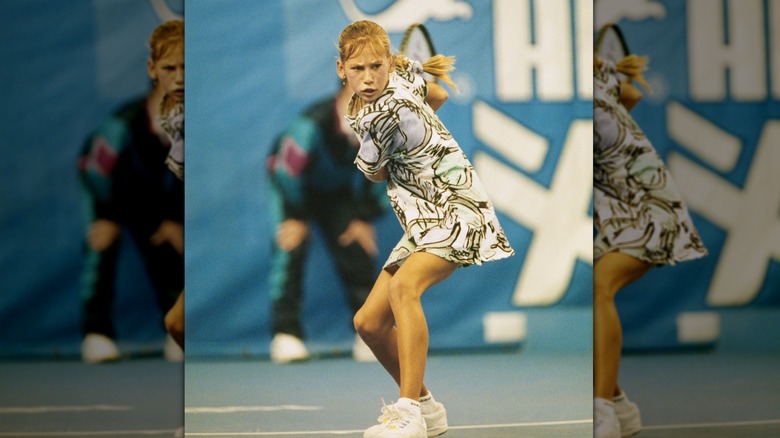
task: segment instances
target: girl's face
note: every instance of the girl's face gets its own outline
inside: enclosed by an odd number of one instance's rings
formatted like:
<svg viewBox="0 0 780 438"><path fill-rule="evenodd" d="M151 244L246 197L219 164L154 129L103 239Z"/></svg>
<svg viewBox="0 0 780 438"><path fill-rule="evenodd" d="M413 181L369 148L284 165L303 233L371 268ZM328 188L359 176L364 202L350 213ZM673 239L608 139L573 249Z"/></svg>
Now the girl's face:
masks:
<svg viewBox="0 0 780 438"><path fill-rule="evenodd" d="M394 67L390 57L377 55L370 50L365 49L360 51L358 55L354 55L345 62L337 59L337 71L340 78L346 81L351 90L361 98L364 102L369 103L377 99L387 86L390 73Z"/></svg>
<svg viewBox="0 0 780 438"><path fill-rule="evenodd" d="M179 103L184 103L184 50L180 43L169 48L157 61L148 60L148 71L151 78L157 82L157 83L170 98Z"/></svg>

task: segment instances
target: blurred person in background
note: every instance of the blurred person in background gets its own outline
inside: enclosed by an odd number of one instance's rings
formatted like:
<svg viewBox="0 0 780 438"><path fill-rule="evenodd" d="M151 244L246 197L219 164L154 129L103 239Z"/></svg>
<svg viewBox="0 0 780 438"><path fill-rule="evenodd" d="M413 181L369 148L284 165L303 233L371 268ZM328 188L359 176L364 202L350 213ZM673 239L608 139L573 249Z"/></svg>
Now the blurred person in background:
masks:
<svg viewBox="0 0 780 438"><path fill-rule="evenodd" d="M82 279L82 296L84 304L82 359L88 363L98 363L120 359L120 353L115 343L116 335L113 318L117 271L122 239L132 239L142 258L161 312L165 314L172 308L184 286L183 228L184 212L184 184L165 165L172 145L160 121L161 105L174 108L179 97L183 104L183 22L171 21L163 24L152 34L148 69L154 85L147 95L128 102L106 119L87 140L79 157L78 165L87 222ZM182 351L169 335L164 348L165 357L170 360L182 360Z"/></svg>
<svg viewBox="0 0 780 438"><path fill-rule="evenodd" d="M312 227L316 225L321 231L346 291L353 314L362 306L373 285L376 268L377 243L372 220L382 215L387 207L384 190L378 189L357 170L354 163L359 144L346 122L345 115L352 92L343 84L337 93L314 104L294 119L276 139L267 160L267 169L270 176L274 218L276 222L270 279L270 290L272 302L272 328L271 359L278 364L305 360L311 357L303 341L304 335L300 321L305 262L308 254ZM353 357L359 361L373 361L375 357L357 335L353 347Z"/></svg>

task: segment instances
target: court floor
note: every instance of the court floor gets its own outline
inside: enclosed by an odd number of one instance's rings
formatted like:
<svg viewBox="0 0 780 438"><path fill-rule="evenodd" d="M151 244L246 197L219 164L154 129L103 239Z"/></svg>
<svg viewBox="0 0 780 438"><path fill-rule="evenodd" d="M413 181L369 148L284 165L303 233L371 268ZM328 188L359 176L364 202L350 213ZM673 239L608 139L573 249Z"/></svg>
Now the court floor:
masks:
<svg viewBox="0 0 780 438"><path fill-rule="evenodd" d="M389 403L396 395L394 384L377 365L356 363L347 357L289 365L277 365L262 360L237 360L233 361L189 360L186 366L185 416L188 436L360 436L378 414L383 399ZM464 354L442 354L430 356L426 379L436 398L447 405L450 428L447 437L590 437L592 433L591 359L587 352L520 351L510 353ZM769 351L685 351L679 352L625 355L621 370L621 383L631 398L639 404L645 427L638 436L642 438L709 437L779 437L780 431L780 353Z"/></svg>
<svg viewBox="0 0 780 438"><path fill-rule="evenodd" d="M326 436L331 435L362 436L363 430L374 423L384 401L390 404L397 396L397 388L378 363L357 363L347 356L287 365L277 365L265 360L238 360L232 361L188 360L186 366L185 416L187 436ZM435 397L447 406L450 429L447 437L582 437L592 435L591 360L589 352L533 354L521 350L512 352L437 354L429 357L426 373L426 382Z"/></svg>
<svg viewBox="0 0 780 438"><path fill-rule="evenodd" d="M780 437L780 351L702 351L658 354L630 354L623 357L620 373L620 382L626 392L641 408L644 429L638 436L642 438L661 438Z"/></svg>
<svg viewBox="0 0 780 438"><path fill-rule="evenodd" d="M170 363L161 358L144 358L99 365L87 365L78 360L23 360L0 362L0 437L173 437L176 429L183 425L183 367L181 363Z"/></svg>
<svg viewBox="0 0 780 438"><path fill-rule="evenodd" d="M318 437L338 435L359 437L376 419L383 400L390 404L397 396L395 385L377 363L358 363L347 357L331 357L293 365L276 365L263 358L225 360L189 358L184 366L157 358L143 358L96 366L73 360L0 361L0 437L172 437L176 429L186 421L187 437L277 436ZM445 437L590 437L592 428L591 363L589 351L536 351L527 349L507 352L437 353L429 358L426 381L437 399L446 404L450 426ZM641 408L644 427L638 438L710 437L780 437L780 354L776 351L704 351L625 355L621 366L620 383ZM187 387L182 398L182 379Z"/></svg>

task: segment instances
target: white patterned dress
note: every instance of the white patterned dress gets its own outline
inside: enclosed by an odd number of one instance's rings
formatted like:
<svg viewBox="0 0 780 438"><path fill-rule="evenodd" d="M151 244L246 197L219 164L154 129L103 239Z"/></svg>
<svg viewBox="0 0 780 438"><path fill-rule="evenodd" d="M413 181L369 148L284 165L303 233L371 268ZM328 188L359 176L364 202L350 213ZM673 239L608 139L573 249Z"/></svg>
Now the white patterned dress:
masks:
<svg viewBox="0 0 780 438"><path fill-rule="evenodd" d="M628 112L619 102L620 87L614 64L605 60L600 65L594 64L594 210L594 222L598 232L594 242L594 260L610 252L619 252L627 254L652 265L671 265L677 262L696 259L705 256L707 252L690 218L687 207L669 172L650 142Z"/></svg>
<svg viewBox="0 0 780 438"><path fill-rule="evenodd" d="M355 163L365 174L375 174L386 166L388 171L387 192L392 206L405 232L385 263L385 267L401 264L412 252L427 252L462 265L471 265L505 258L514 254L496 217L494 209L472 166L452 136L424 100L427 90L419 62L413 61L408 70L391 72L386 90L374 101L364 106L355 116L348 119L361 144Z"/></svg>
<svg viewBox="0 0 780 438"><path fill-rule="evenodd" d="M170 150L165 162L169 168L180 180L184 179L184 104L178 104L169 111L169 113L161 118L161 125L171 141L171 145Z"/></svg>

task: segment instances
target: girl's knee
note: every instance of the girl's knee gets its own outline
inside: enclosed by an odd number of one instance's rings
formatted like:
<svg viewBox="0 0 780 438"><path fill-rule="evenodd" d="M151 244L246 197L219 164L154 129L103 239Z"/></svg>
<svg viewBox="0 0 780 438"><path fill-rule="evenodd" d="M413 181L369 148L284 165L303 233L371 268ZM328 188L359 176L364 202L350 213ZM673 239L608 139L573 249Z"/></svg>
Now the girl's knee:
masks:
<svg viewBox="0 0 780 438"><path fill-rule="evenodd" d="M395 276L391 281L389 287L389 298L391 306L401 305L413 301L419 301L421 292L417 290L414 284L404 277Z"/></svg>
<svg viewBox="0 0 780 438"><path fill-rule="evenodd" d="M387 330L386 325L376 318L369 315L367 311L360 309L353 318L353 324L356 331L364 341L366 341L379 336Z"/></svg>

